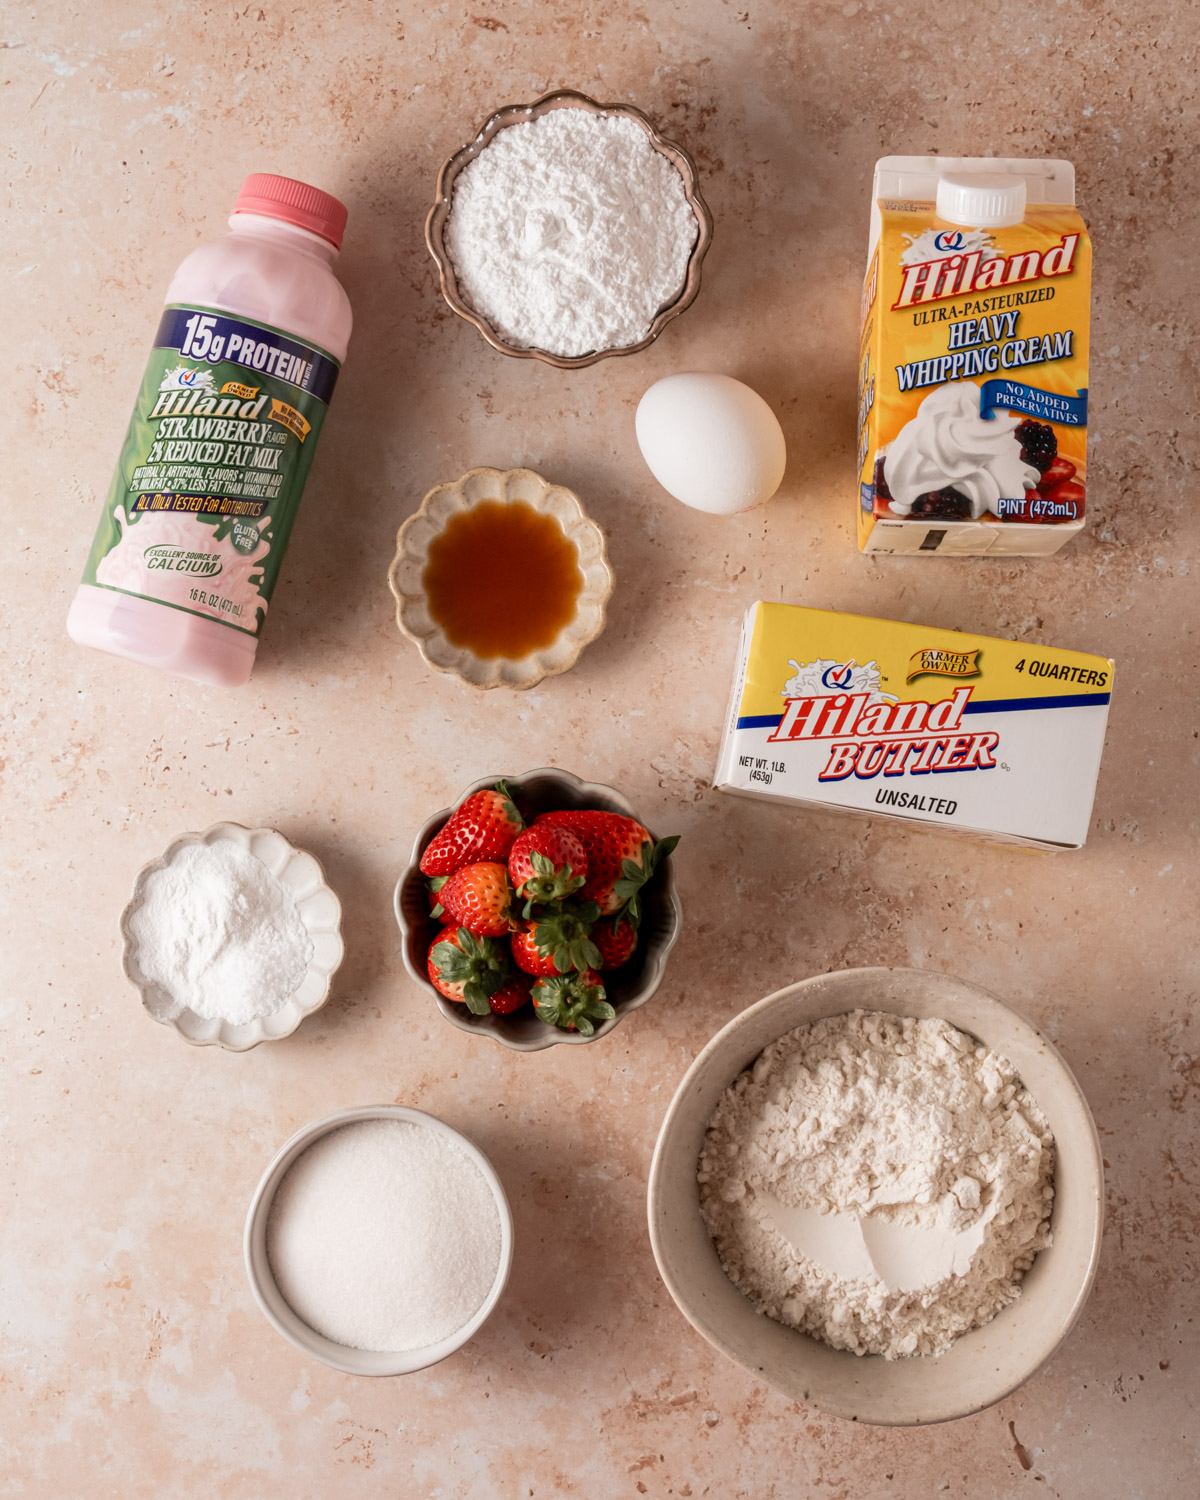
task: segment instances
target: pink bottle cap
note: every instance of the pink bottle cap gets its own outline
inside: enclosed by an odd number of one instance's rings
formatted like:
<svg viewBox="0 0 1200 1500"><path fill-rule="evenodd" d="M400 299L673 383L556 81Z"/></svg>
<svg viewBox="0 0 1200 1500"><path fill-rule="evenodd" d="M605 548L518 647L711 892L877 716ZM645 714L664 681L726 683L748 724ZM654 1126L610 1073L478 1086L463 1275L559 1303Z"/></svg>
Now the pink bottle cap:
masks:
<svg viewBox="0 0 1200 1500"><path fill-rule="evenodd" d="M346 207L331 195L295 179L267 173L254 173L245 179L235 204L234 213L246 212L279 219L317 234L340 249L348 214Z"/></svg>

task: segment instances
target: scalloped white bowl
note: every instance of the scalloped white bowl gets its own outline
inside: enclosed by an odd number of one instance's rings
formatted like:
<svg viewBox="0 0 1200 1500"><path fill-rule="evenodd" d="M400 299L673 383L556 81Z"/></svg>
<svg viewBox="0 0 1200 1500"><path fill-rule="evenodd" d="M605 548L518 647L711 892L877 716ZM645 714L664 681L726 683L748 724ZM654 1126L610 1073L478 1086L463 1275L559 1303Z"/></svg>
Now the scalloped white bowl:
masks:
<svg viewBox="0 0 1200 1500"><path fill-rule="evenodd" d="M570 670L585 647L603 632L613 581L602 531L586 514L576 494L565 487L552 484L533 470L476 467L452 483L438 485L425 496L419 508L398 530L396 552L388 573L389 586L396 600L396 619L401 632L416 644L427 664L479 688L507 687L520 690L531 688L544 678ZM583 582L573 618L548 647L520 658L484 658L453 644L432 614L423 581L431 546L452 517L486 501L527 504L540 513L553 517L575 549Z"/></svg>
<svg viewBox="0 0 1200 1500"><path fill-rule="evenodd" d="M600 1023L590 1037L558 1029L541 1021L529 1005L507 1015L477 1015L440 995L427 977L426 956L438 924L430 916L428 886L418 867L425 849L453 812L469 796L504 779L518 804L531 818L539 813L562 808L592 808L619 813L643 821L622 793L605 784L586 782L562 768L545 767L520 774L484 776L467 787L452 805L432 814L417 832L409 863L398 880L394 894L394 912L402 937L402 959L409 976L431 995L445 1019L459 1030L488 1036L513 1050L532 1052L559 1045L586 1046L608 1035L626 1015L651 999L663 982L668 958L682 927L682 912L674 877L674 855L668 856L645 889L639 947L630 963L605 974L605 986L616 1017Z"/></svg>
<svg viewBox="0 0 1200 1500"><path fill-rule="evenodd" d="M281 833L271 829L252 829L223 821L198 834L188 833L175 838L159 858L145 865L137 874L131 899L119 917L124 946L122 960L125 975L138 990L146 1013L157 1022L171 1027L186 1041L195 1045L216 1045L230 1051L246 1051L264 1041L281 1039L292 1034L306 1017L323 1007L330 993L332 978L344 957L340 900L327 883L322 866L314 856L293 846ZM150 875L164 868L185 844L208 844L227 839L238 843L260 859L290 891L312 941L313 953L301 985L276 1012L240 1025L204 1017L185 1007L174 1017L155 1014L154 1004L164 1010L171 999L162 987L146 979L138 965L138 945L128 925L144 899L145 884Z"/></svg>

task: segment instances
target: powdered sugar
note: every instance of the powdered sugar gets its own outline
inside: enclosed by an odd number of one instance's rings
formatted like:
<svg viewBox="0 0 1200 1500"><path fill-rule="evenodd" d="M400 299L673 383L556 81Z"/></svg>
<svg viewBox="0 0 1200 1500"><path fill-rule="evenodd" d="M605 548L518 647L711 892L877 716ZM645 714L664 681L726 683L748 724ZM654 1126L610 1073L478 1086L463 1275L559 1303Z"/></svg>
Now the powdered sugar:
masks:
<svg viewBox="0 0 1200 1500"><path fill-rule="evenodd" d="M678 171L633 120L564 107L501 131L457 177L445 238L463 296L507 342L568 357L634 344L645 336L658 310L680 292L698 228Z"/></svg>
<svg viewBox="0 0 1200 1500"><path fill-rule="evenodd" d="M1019 1294L1020 1278L1049 1239L1048 1222L1052 1197L1053 1140L1044 1117L1008 1062L939 1019L916 1020L859 1011L801 1027L779 1039L726 1091L710 1123L699 1167L702 1210L729 1278L768 1315L843 1349L886 1356L940 1353L959 1334L988 1321Z"/></svg>
<svg viewBox="0 0 1200 1500"><path fill-rule="evenodd" d="M159 1019L172 1020L186 1008L205 1018L242 1024L277 1011L301 985L312 953L312 942L291 893L260 859L237 842L224 838L208 843L183 845L165 867L148 876L141 902L128 921L129 931L136 944L136 964L145 980L158 989L150 995L150 1007Z"/></svg>
<svg viewBox="0 0 1200 1500"><path fill-rule="evenodd" d="M881 670L875 660L860 665L853 659L843 664L831 659L820 659L804 665L789 657L789 664L794 670L794 674L784 685L780 695L785 698L843 694L867 694L866 703L897 703L897 696L881 691Z"/></svg>
<svg viewBox="0 0 1200 1500"><path fill-rule="evenodd" d="M484 1174L455 1141L425 1126L394 1119L347 1124L316 1141L291 1165L276 1194L268 1221L267 1253L276 1284L293 1311L313 1329L343 1346L382 1352L402 1352L426 1348L458 1332L478 1311L495 1285L503 1240L496 1200Z"/></svg>

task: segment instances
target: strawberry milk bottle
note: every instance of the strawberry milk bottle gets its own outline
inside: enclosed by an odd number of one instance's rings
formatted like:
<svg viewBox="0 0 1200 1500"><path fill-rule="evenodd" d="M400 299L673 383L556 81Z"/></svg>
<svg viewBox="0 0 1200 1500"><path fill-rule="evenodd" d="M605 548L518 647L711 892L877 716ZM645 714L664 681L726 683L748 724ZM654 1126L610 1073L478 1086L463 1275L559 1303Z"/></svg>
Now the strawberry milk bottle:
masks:
<svg viewBox="0 0 1200 1500"><path fill-rule="evenodd" d="M226 237L187 256L167 290L165 307L111 488L66 626L75 641L195 680L229 686L245 683L251 674L258 638L351 329L350 302L332 270L348 214L336 198L291 178L255 173L243 183Z"/></svg>

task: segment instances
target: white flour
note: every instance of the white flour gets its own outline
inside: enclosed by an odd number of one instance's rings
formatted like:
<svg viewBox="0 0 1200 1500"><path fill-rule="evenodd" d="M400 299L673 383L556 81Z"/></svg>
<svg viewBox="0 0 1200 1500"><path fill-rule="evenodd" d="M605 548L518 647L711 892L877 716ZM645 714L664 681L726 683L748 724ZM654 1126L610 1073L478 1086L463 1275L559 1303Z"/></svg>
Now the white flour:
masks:
<svg viewBox="0 0 1200 1500"><path fill-rule="evenodd" d="M128 924L137 945L136 962L144 978L167 992L155 1011L163 1019L174 1019L185 1007L204 1017L239 1024L276 1012L303 981L313 946L292 894L254 854L230 839L218 839L210 844L185 844L166 867L153 873L145 883L142 902Z"/></svg>
<svg viewBox="0 0 1200 1500"><path fill-rule="evenodd" d="M698 228L679 173L632 120L563 107L533 121L504 128L457 178L445 238L463 296L505 340L519 347L536 347L566 358L636 343L646 334L658 309L679 293Z"/></svg>
<svg viewBox="0 0 1200 1500"><path fill-rule="evenodd" d="M700 1160L701 1208L729 1278L766 1314L839 1348L889 1357L941 1353L960 1334L987 1321L1019 1295L1021 1277L1049 1239L1054 1143L1046 1121L1009 1062L943 1022L857 1011L796 1029L772 1044L724 1094L710 1122Z"/></svg>

